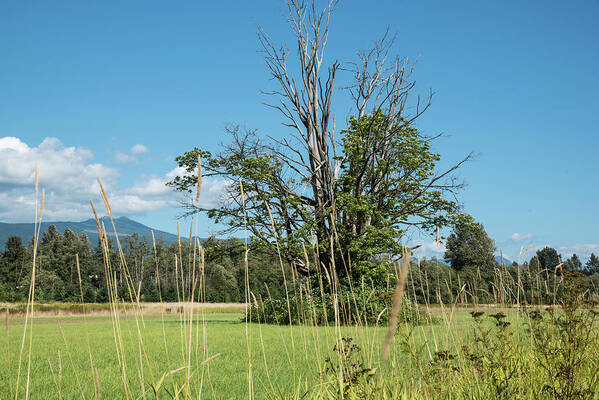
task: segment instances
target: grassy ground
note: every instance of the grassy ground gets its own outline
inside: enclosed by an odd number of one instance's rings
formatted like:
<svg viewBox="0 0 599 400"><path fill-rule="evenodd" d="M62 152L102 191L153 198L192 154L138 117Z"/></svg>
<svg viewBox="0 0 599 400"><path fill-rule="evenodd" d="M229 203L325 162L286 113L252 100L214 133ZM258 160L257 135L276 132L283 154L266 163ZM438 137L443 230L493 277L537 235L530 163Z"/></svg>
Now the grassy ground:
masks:
<svg viewBox="0 0 599 400"><path fill-rule="evenodd" d="M86 338L88 334L93 362L98 371L99 384L102 398L122 398L123 392L110 319L97 317L84 322L79 318L73 317L66 320L45 318L35 325L30 392L33 398L38 398L41 394L48 399L61 398L57 385L62 387L62 398L79 398L82 391L86 398L94 398L94 378L91 372ZM334 345L334 328L281 327L269 325L261 326L253 325L248 332L251 342L250 349L254 356L253 369L255 398L263 398L267 392L290 393L299 382L304 380L313 383L318 380L318 364L314 349L318 348L322 352L321 363L325 353ZM247 397L248 389L248 352L246 344L246 326L241 320L242 315L233 313L223 314L208 314L205 318L206 329L202 329L203 319L196 322L201 326L192 342L201 344L194 352L194 365L215 354L222 354L203 368L194 371L197 383L204 377L202 398L235 399ZM181 331L181 321L175 316L168 316L164 321L159 317L146 318L142 333L144 344L156 382L163 373L179 368L184 365ZM23 328L21 324L14 324L7 327L2 343L2 355L0 359L0 398L5 398L14 391L14 382L16 378L16 363ZM142 390L139 386L139 346L135 320L128 319L121 322L125 345L125 352L133 389L139 394ZM61 378L57 376L59 351L62 365ZM149 371L144 367L144 380L152 382ZM206 336L207 353L203 353L204 331ZM56 382L52 379L49 363L53 366ZM176 380L178 374L173 374L169 379ZM66 346L61 334L61 328L66 340Z"/></svg>
<svg viewBox="0 0 599 400"><path fill-rule="evenodd" d="M343 326L281 326L262 324L245 324L243 313L233 312L224 313L206 312L195 314L192 328L182 314L148 315L138 316L122 315L118 324L114 324L110 316L45 316L33 319L29 396L33 399L119 399L190 398L213 399L309 399L360 398L379 399L452 398L593 399L599 397L598 393L587 392L570 396L558 396L547 389L547 382L557 382L562 378L546 381L546 366L558 371L563 370L563 358L545 361L539 357L544 351L531 351L531 338L526 326L530 321L527 314L510 308L501 321L509 322L509 328L498 328L493 317L498 308L489 307L480 321L482 329L478 334L488 335L489 341L473 353L482 361L478 368L465 348L475 349L474 340L476 321L470 313L473 308L435 309L436 323L421 325L400 324L392 344L389 360L381 363L381 352L387 327ZM6 317L0 341L0 399L25 398L27 376L28 336L25 341L20 381L17 388L18 362L24 327L24 318ZM351 337L360 349L341 363L347 365L358 363L368 371L361 379L372 373L375 385L363 386L375 390L366 396L360 395L359 384L342 396L335 390L338 373L325 373L327 367L340 365L337 353L332 350L340 337ZM596 342L594 338L587 350L577 349L581 356L590 360L587 366L577 370L577 377L567 379L588 385L596 374ZM124 363L117 355L118 344L113 337L121 335ZM190 393L176 397L175 391L189 382ZM562 334L552 334L549 346L556 345ZM128 391L126 395L122 379L124 368ZM156 396L151 390L164 378ZM186 379L186 365L190 365L190 378Z"/></svg>
<svg viewBox="0 0 599 400"><path fill-rule="evenodd" d="M361 356L369 368L380 367L380 350L386 327L341 327L339 332L333 327L254 325L247 326L242 320L243 314L230 312L198 314L192 334L192 363L195 398L202 391L201 398L236 399L248 397L248 375L251 363L254 398L284 397L295 392L299 396L312 391L318 384L325 365L325 357L335 355L332 350L338 336L352 337L361 348ZM33 327L33 341L30 386L31 398L44 398L49 399L94 398L97 385L103 399L124 398L124 394L111 319L105 316L36 318ZM141 382L155 383L166 373L185 366L185 346L182 341L190 339L180 315L151 315L137 321L131 316L122 318L120 323L128 378L133 398L138 398L148 391L149 386L142 388ZM5 331L0 342L0 398L14 397L23 327L23 318L10 318L5 321ZM462 312L454 314L445 313L438 324L416 327L413 334L419 344L425 344L425 338L433 338L428 343L436 343L433 347L455 347L455 343L464 341L469 334L470 316ZM166 387L183 381L185 371L179 371L167 377L164 382ZM405 354L399 354L397 344L392 352L390 365L405 364ZM144 349L151 368L140 368L140 355L144 358ZM217 354L221 355L202 367L202 361ZM160 393L160 398L171 398L164 389ZM137 323L139 323L143 346L138 338ZM97 383L89 359L97 370ZM21 377L21 396L26 381Z"/></svg>
<svg viewBox="0 0 599 400"><path fill-rule="evenodd" d="M183 307L187 309L192 308L198 312L209 313L219 313L242 312L246 306L242 303L151 303L132 304L121 304L121 313L135 314L139 312L145 315L168 314L173 314L180 313ZM108 303L87 303L83 305L80 303L38 303L36 306L36 315L51 316L76 316L84 313L87 315L110 315L112 306ZM12 316L25 316L27 308L27 303L0 303L0 309Z"/></svg>

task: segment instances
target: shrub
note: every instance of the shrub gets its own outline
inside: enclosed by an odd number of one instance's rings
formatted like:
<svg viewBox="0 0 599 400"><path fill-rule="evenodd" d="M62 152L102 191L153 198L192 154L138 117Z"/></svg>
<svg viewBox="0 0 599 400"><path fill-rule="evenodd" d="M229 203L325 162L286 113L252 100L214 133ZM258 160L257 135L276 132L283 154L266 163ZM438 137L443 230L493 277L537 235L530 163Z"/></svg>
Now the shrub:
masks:
<svg viewBox="0 0 599 400"><path fill-rule="evenodd" d="M249 311L248 319L254 322L274 324L296 324L305 323L313 325L322 325L336 322L335 300L332 295L326 294L322 296L291 296L288 303L285 298L270 298L254 302ZM350 294L349 290L345 290L339 293L337 304L338 308L338 322L344 325L358 324L365 325L385 324L388 322L392 299L392 293L385 293L377 296L373 295L363 296L359 293ZM421 310L418 305L404 296L399 314L399 322L418 325L436 321L431 315Z"/></svg>
<svg viewBox="0 0 599 400"><path fill-rule="evenodd" d="M535 362L544 373L546 383L542 389L554 398L567 399L590 398L599 391L599 371L597 367L599 360L596 347L599 340L599 334L596 323L597 319L596 302L587 300L584 296L587 291L582 274L578 273L571 273L564 276L565 282L564 292L559 308L547 307L544 312L537 309L528 312L529 316L529 329L532 339L532 348Z"/></svg>
<svg viewBox="0 0 599 400"><path fill-rule="evenodd" d="M328 388L332 389L330 393L334 398L371 398L375 393L375 389L373 378L377 369L375 368L366 367L365 359L360 346L356 343L352 337L342 337L333 348L333 354L325 358L325 364L321 377L325 383L329 383Z"/></svg>

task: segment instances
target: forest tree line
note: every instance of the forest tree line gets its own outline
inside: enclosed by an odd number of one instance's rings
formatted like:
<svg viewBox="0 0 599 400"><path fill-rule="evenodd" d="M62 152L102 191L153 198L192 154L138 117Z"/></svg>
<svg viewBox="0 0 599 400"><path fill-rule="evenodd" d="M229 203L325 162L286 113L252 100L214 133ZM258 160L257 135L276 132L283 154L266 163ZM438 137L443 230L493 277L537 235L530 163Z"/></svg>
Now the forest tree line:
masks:
<svg viewBox="0 0 599 400"><path fill-rule="evenodd" d="M548 247L538 250L530 260L521 264L500 265L493 256L494 247L481 225L473 224L468 229L480 227L476 234L466 235L458 229L448 238L445 262L436 259L412 260L408 284L409 293L418 303L536 303L549 304L555 302L560 295L562 274L568 271L581 273L590 293L599 293L599 258L592 254L584 265L576 254L563 261L555 249ZM68 228L62 234L52 224L39 240L36 258L36 301L80 302L82 292L84 302L107 302L104 255L100 246L92 244L85 233L78 235ZM141 301L179 301L192 280L194 262L189 240L168 244L160 240L154 244L144 236L135 235L119 237L124 261L119 254L114 238L109 238L111 264L118 283L119 298L131 300L124 269L125 265ZM203 241L205 288L201 293L203 299L210 302L243 302L245 298L245 242L239 238L219 239L211 237ZM290 265L280 259L276 253L250 242L248 256L248 276L250 291L258 298L285 298L284 272L288 283L288 290L292 292L310 278L295 274ZM33 242L24 244L19 236L11 236L0 259L0 301L11 302L26 301L32 272ZM392 290L395 276L392 260L381 257L372 260L373 264L388 270L384 280L377 282L362 282L356 286L375 289L378 294ZM199 261L195 260L197 274L200 270ZM76 255L79 261L78 272Z"/></svg>
<svg viewBox="0 0 599 400"><path fill-rule="evenodd" d="M51 224L49 229L40 236L36 257L36 301L46 301L81 302L81 291L85 302L107 302L104 255L101 246L92 244L84 231L80 236L68 228L62 234ZM126 276L128 272L141 301L177 301L183 298L185 288L189 289L194 262L189 239L169 244L159 240L155 244L144 236L134 235L119 237L124 260L122 260L114 237L108 237L110 262L118 283L119 298L129 301L130 297ZM245 291L245 242L237 238L218 240L212 237L203 242L205 270L204 300L211 302L241 302ZM0 261L0 301L27 301L32 268L33 242L24 244L19 236L13 236L8 239ZM250 285L255 293L267 293L266 286L273 296L280 296L283 285L278 257L256 249L248 253L248 260L251 270ZM196 256L195 269L200 270L199 261ZM76 254L78 258L81 281L77 270Z"/></svg>

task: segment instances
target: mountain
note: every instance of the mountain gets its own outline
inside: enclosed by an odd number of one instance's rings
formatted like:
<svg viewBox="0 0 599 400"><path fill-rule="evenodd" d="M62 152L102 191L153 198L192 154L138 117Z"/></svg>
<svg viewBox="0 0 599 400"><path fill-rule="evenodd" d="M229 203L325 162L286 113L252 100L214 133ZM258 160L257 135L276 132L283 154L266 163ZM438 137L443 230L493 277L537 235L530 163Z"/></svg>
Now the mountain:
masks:
<svg viewBox="0 0 599 400"><path fill-rule="evenodd" d="M177 240L177 235L162 231L153 229L147 226L126 217L119 217L114 220L119 237L130 235L136 233L147 238L150 243L152 237L151 233L153 230L156 241L161 239L170 244ZM95 219L90 219L80 222L42 222L41 227L41 232L47 232L49 225L55 225L59 232L63 233L66 228L71 228L78 236L85 232L88 236L92 245L96 245L98 241L98 234ZM0 222L0 251L3 251L6 242L10 236L21 236L25 245L32 239L34 230L34 223L4 223ZM101 220L104 224L109 236L115 236L110 219L104 216Z"/></svg>
<svg viewBox="0 0 599 400"><path fill-rule="evenodd" d="M503 265L508 266L510 266L512 263L512 261L508 259L504 256L503 259ZM497 255L496 254L495 259L500 266L502 263L502 261L501 256Z"/></svg>

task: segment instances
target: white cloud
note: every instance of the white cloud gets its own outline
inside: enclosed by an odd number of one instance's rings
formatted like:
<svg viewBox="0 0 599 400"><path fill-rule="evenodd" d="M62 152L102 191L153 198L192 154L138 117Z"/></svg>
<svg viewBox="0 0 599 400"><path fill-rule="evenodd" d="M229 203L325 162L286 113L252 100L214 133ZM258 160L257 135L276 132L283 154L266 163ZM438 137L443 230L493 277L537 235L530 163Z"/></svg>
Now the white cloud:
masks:
<svg viewBox="0 0 599 400"><path fill-rule="evenodd" d="M419 240L414 240L409 243L409 247L420 246L413 251L413 255L422 259L435 257L439 259L442 259L446 250L445 242L437 242L433 240L428 241L417 239Z"/></svg>
<svg viewBox="0 0 599 400"><path fill-rule="evenodd" d="M557 248L558 253L562 255L563 260L570 258L573 254L577 254L579 257L584 259L589 258L591 253L594 253L595 255L599 255L599 244L575 244L570 246L561 246Z"/></svg>
<svg viewBox="0 0 599 400"><path fill-rule="evenodd" d="M39 180L40 188L45 188L44 220L82 220L92 217L89 200L93 200L99 210L103 210L97 176L101 179L107 193L114 214L130 216L171 206L177 206L183 195L163 185L175 176L184 173L183 169L175 168L163 176L142 177L131 187L123 187L118 184L120 170L98 163L93 163L93 153L86 149L75 147L65 147L57 138L47 138L35 148L14 137L0 138L0 221L15 222L33 221L35 213L35 197L34 188L35 166L39 166ZM226 185L223 181L205 178L200 203L205 206L215 205Z"/></svg>
<svg viewBox="0 0 599 400"><path fill-rule="evenodd" d="M35 166L39 167L40 186L46 189L45 216L49 218L58 218L63 215L73 215L80 217L85 206L82 199L88 200L98 194L97 176L102 177L109 188L115 187L119 174L117 170L101 164L90 163L93 157L92 152L86 149L73 147L64 147L57 138L46 138L38 147L30 147L17 138L11 137L0 138L0 219L4 221L31 220L35 212L34 207L35 202L34 193ZM60 204L60 207L53 207L52 204Z"/></svg>
<svg viewBox="0 0 599 400"><path fill-rule="evenodd" d="M151 177L146 179L133 185L130 190L131 193L138 196L158 196L167 194L172 192L172 189L166 186L165 184L167 180L156 176Z"/></svg>
<svg viewBox="0 0 599 400"><path fill-rule="evenodd" d="M147 153L149 150L145 145L141 144L137 144L133 146L132 146L130 150L132 154L140 154Z"/></svg>
<svg viewBox="0 0 599 400"><path fill-rule="evenodd" d="M114 158L117 162L122 163L137 163L138 159L134 156L145 153L149 151L147 147L142 144L137 144L132 146L130 150L131 154L119 151L114 154Z"/></svg>
<svg viewBox="0 0 599 400"><path fill-rule="evenodd" d="M516 232L510 236L512 237L510 238L512 242L521 242L527 240L533 239L534 237L534 235L530 233L523 234Z"/></svg>
<svg viewBox="0 0 599 400"><path fill-rule="evenodd" d="M92 188L89 184L84 187L77 184L82 180L87 181L94 180L96 176L100 176L109 181L117 178L118 170L99 164L88 163L93 157L91 151L82 148L70 147L64 147L57 138L47 138L37 147L31 147L14 137L0 138L0 184L8 188L15 186L32 186L34 182L35 166L39 166L40 181L50 187L63 187L67 190L83 190L90 194Z"/></svg>
<svg viewBox="0 0 599 400"><path fill-rule="evenodd" d="M117 152L114 156L115 160L120 163L133 163L137 162L137 160L134 156L121 152Z"/></svg>
<svg viewBox="0 0 599 400"><path fill-rule="evenodd" d="M170 180L174 179L177 176L192 175L197 175L197 166L192 173L188 173L185 168L181 167L175 167L175 168L167 173L166 176L167 179Z"/></svg>

